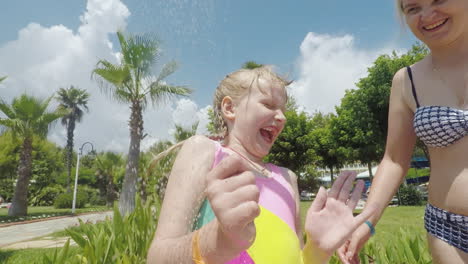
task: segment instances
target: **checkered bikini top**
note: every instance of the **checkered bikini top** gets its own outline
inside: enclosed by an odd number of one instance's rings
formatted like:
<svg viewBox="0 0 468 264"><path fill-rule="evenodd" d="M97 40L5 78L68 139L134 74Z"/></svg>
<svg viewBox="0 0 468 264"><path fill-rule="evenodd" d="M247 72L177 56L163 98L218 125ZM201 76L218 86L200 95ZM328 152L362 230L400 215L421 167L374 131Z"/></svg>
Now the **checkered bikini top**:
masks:
<svg viewBox="0 0 468 264"><path fill-rule="evenodd" d="M428 146L437 148L446 147L454 143L468 134L468 110L463 110L451 107L443 106L420 106L417 96L412 74L411 68L407 67L408 74L411 82L413 95L417 106L414 116L414 121L413 125L417 136Z"/></svg>

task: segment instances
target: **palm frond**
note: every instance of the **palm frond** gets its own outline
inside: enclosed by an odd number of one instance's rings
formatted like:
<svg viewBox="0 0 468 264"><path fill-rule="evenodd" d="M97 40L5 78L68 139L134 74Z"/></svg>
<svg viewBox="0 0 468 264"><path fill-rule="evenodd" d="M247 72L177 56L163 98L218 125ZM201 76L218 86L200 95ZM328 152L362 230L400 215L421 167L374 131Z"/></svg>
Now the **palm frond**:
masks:
<svg viewBox="0 0 468 264"><path fill-rule="evenodd" d="M122 63L126 65L131 68L134 72L136 78L138 79L147 75L151 67L158 59L160 55L160 45L158 39L153 35L149 34L139 35L134 35L130 34L124 35L121 31L118 35L119 40L122 50L123 59Z"/></svg>
<svg viewBox="0 0 468 264"><path fill-rule="evenodd" d="M174 86L162 84L154 82L150 86L149 94L153 105L157 103L158 102L166 102L171 99L172 99L177 96L187 96L192 93L192 90L184 86Z"/></svg>
<svg viewBox="0 0 468 264"><path fill-rule="evenodd" d="M174 61L172 61L164 65L158 77L157 78L156 82L159 83L177 70L178 66L176 62Z"/></svg>
<svg viewBox="0 0 468 264"><path fill-rule="evenodd" d="M7 103L0 99L0 111L2 111L7 117L11 119L15 118L16 115L15 115L14 111Z"/></svg>
<svg viewBox="0 0 468 264"><path fill-rule="evenodd" d="M0 77L0 83L8 77L6 76L2 77Z"/></svg>

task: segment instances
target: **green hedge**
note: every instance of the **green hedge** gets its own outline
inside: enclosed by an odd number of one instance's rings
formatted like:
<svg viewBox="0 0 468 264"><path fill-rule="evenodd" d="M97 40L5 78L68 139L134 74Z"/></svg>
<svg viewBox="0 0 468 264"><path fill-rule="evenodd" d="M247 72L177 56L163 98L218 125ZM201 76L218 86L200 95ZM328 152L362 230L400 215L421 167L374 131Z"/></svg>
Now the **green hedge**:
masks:
<svg viewBox="0 0 468 264"><path fill-rule="evenodd" d="M71 192L69 193L63 193L57 196L54 205L55 208L70 208L72 207L73 197L73 193ZM76 201L75 208L83 208L86 204L88 200L88 195L84 192L78 191L76 197Z"/></svg>

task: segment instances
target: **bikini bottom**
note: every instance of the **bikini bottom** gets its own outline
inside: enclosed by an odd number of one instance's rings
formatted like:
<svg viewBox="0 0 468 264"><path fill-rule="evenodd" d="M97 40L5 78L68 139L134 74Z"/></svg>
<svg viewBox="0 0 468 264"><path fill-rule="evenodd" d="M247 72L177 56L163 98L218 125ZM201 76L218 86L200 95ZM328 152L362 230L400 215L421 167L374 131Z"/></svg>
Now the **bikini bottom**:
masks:
<svg viewBox="0 0 468 264"><path fill-rule="evenodd" d="M436 207L430 204L427 204L425 211L424 221L427 232L437 238L442 240L451 245L461 250L466 253L468 253L468 216L461 215L449 212L442 209Z"/></svg>

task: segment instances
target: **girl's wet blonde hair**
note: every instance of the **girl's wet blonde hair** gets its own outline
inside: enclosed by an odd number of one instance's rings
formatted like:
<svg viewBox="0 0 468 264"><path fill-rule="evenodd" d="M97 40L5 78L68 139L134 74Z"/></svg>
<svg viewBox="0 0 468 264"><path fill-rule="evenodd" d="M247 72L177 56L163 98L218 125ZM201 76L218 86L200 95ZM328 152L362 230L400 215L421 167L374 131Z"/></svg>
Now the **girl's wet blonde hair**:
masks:
<svg viewBox="0 0 468 264"><path fill-rule="evenodd" d="M253 85L257 85L258 89L262 92L262 88L258 83L260 79L267 81L269 83L281 85L284 89L286 100L287 96L286 88L291 82L280 76L273 71L271 66L263 66L253 69L241 69L227 75L220 83L216 89L214 96L213 104L214 120L213 119L215 130L219 133L208 137L218 141L225 140L228 135L228 128L222 113L221 106L222 101L227 96L231 97L234 101L241 99L244 96L248 95ZM171 152L176 150L183 145L186 140L177 143L160 153L154 156L148 171L151 171L152 169L160 160Z"/></svg>
<svg viewBox="0 0 468 264"><path fill-rule="evenodd" d="M223 99L227 96L231 97L236 102L244 96L248 95L254 84L260 89L259 80L261 79L271 83L279 84L284 88L286 99L287 97L286 88L291 82L280 76L273 71L271 66L262 66L254 69L241 69L227 75L220 83L216 89L213 101L214 125L215 129L218 133L217 137L226 138L229 133L226 121L224 118L221 107Z"/></svg>

